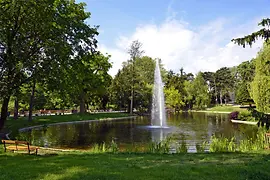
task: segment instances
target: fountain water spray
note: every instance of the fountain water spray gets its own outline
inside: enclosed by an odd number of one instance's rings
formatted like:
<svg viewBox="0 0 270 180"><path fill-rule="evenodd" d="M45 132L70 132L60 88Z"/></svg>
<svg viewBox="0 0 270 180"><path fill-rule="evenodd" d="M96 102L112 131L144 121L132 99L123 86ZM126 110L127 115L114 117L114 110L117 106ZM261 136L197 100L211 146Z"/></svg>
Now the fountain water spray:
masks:
<svg viewBox="0 0 270 180"><path fill-rule="evenodd" d="M166 122L165 107L164 100L164 96L163 87L164 85L162 81L160 69L159 65L159 61L157 58L156 63L154 79L153 95L152 100L151 120L151 125L153 126L162 128L167 126Z"/></svg>

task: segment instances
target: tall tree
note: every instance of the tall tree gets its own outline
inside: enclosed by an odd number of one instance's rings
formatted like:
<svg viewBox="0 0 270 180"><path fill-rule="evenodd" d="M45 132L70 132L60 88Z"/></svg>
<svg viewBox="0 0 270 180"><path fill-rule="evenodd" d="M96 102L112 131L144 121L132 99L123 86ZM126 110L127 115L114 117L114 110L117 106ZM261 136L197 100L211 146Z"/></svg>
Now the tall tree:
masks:
<svg viewBox="0 0 270 180"><path fill-rule="evenodd" d="M128 52L130 56L130 60L127 62L131 63L131 75L132 73L131 78L132 78L131 87L130 104L130 114L133 114L133 108L134 92L134 63L135 59L141 57L144 52L145 51L141 50L142 46L142 43L137 40L136 40L132 42L130 48L129 47Z"/></svg>
<svg viewBox="0 0 270 180"><path fill-rule="evenodd" d="M140 58L136 58L133 64L127 63L123 63L123 68L117 73L112 82L111 89L112 95L112 99L119 109L122 108L126 108L130 110L130 98L129 100L130 95L132 78L131 75L133 76L134 87L134 96L133 107L142 111L150 111L151 107L152 91L154 80L155 60L148 56L144 56ZM161 72L163 79L165 75L165 71L161 63ZM134 71L133 75L129 72L132 71L132 67L134 64Z"/></svg>
<svg viewBox="0 0 270 180"><path fill-rule="evenodd" d="M254 78L255 71L255 67L254 60L250 60L252 61L246 61L237 66L236 85L236 102L239 103L244 104L248 104L253 103L253 100L250 95L250 84Z"/></svg>
<svg viewBox="0 0 270 180"><path fill-rule="evenodd" d="M57 71L60 68L69 68L72 64L74 60L72 57L81 50L88 50L93 51L97 42L95 37L98 33L96 27L92 28L89 25L85 24L85 20L90 17L90 13L84 11L85 4L81 3L76 3L72 0L46 0L37 2L34 0L1 0L0 5L0 34L0 94L3 99L0 121L0 129L2 128L7 116L7 108L10 97L23 83L27 83L31 80L37 80L41 79L40 75L46 73L55 71L55 78L59 77Z"/></svg>
<svg viewBox="0 0 270 180"><path fill-rule="evenodd" d="M254 44L258 38L260 38L264 40L264 46L255 61L255 75L254 79L251 84L251 93L253 100L254 100L259 111L263 111L265 112L270 111L269 104L270 104L269 99L269 92L270 78L269 74L270 70L269 63L270 65L269 56L269 48L270 28L269 30L270 22L270 18L265 18L267 19L262 19L262 20L258 25L264 27L258 31L252 33L241 38L232 39L231 41L240 45L244 47L244 49L246 45L248 45L252 46L253 42Z"/></svg>
<svg viewBox="0 0 270 180"><path fill-rule="evenodd" d="M211 99L212 103L213 103L217 104L218 102L218 95L216 83L217 79L217 76L215 72L203 72L203 74L202 74L205 81L208 86L208 89L210 93L211 97Z"/></svg>
<svg viewBox="0 0 270 180"><path fill-rule="evenodd" d="M221 104L223 103L223 99L225 100L225 104L227 103L227 99L226 96L229 91L233 89L235 79L234 78L229 68L225 67L223 67L216 71L215 76L215 83L217 91L218 93L219 91L220 103Z"/></svg>
<svg viewBox="0 0 270 180"><path fill-rule="evenodd" d="M254 79L251 84L251 95L256 104L256 106L259 111L266 112L270 112L270 62L270 45L265 44L263 48L256 59L256 64L255 75Z"/></svg>
<svg viewBox="0 0 270 180"><path fill-rule="evenodd" d="M199 72L193 82L194 93L195 99L195 106L199 109L201 109L205 107L210 104L210 97L208 92L208 88L206 83L203 78L202 72Z"/></svg>

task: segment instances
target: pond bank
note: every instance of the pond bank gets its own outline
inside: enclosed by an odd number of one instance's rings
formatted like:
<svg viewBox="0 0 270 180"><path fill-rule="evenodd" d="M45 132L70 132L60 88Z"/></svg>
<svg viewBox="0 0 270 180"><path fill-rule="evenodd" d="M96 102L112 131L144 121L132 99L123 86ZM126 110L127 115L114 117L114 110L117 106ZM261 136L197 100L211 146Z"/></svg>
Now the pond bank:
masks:
<svg viewBox="0 0 270 180"><path fill-rule="evenodd" d="M92 119L94 120L88 120L74 121L64 122L56 123L41 125L33 126L22 128L19 129L19 132L21 132L36 128L41 128L45 126L47 127L52 126L66 124L71 124L82 123L93 122L108 121L115 120L130 119L136 118L138 116L130 116L126 117L112 118L107 118L96 120Z"/></svg>
<svg viewBox="0 0 270 180"><path fill-rule="evenodd" d="M210 113L216 113L219 114L217 113L224 114L229 114L232 112L220 111L216 111L202 110L193 110L190 112L197 112Z"/></svg>
<svg viewBox="0 0 270 180"><path fill-rule="evenodd" d="M87 113L81 114L79 113L75 114L61 115L57 115L49 116L51 115L45 116L35 116L31 122L28 121L27 117L21 117L16 120L12 118L8 118L5 124L4 129L0 132L8 132L10 133L10 137L11 139L15 138L20 129L31 127L40 127L47 126L51 124L62 123L79 121L80 122L88 120L95 120L119 118L125 118L130 117L130 115L126 113L117 113L114 112L110 113Z"/></svg>
<svg viewBox="0 0 270 180"><path fill-rule="evenodd" d="M249 121L233 120L231 120L232 123L236 123L245 124L253 125L257 125L257 122Z"/></svg>

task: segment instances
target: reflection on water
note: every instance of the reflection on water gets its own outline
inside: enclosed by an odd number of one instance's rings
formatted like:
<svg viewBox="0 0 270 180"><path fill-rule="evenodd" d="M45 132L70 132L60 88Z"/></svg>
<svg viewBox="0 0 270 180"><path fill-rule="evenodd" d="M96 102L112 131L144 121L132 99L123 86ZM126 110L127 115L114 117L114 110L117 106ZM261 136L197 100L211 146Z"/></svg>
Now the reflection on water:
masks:
<svg viewBox="0 0 270 180"><path fill-rule="evenodd" d="M244 139L248 137L256 137L257 126L231 124L228 120L228 115L224 114L189 113L181 113L174 115L168 115L167 125L171 127L167 129L156 129L146 128L152 123L149 117L139 117L135 119L131 119L110 121L103 121L86 123L66 124L47 127L47 128L31 130L20 134L20 139L25 139L30 141L35 145L48 147L65 148L88 148L97 143L110 143L112 139L116 141L116 143L122 146L134 144L145 145L151 142L161 141L169 137L179 143L184 141L187 145L190 152L196 150L196 145L201 144L205 141L209 141L212 135L227 137L229 138L234 136L237 140Z"/></svg>

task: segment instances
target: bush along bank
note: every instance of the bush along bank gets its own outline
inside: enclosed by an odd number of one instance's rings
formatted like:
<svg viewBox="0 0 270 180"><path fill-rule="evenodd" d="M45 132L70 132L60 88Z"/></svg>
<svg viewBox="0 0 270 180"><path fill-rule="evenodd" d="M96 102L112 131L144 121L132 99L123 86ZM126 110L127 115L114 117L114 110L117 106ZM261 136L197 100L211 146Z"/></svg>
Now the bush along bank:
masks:
<svg viewBox="0 0 270 180"><path fill-rule="evenodd" d="M250 108L246 111L240 111L242 112L237 111L231 112L229 115L229 119L232 120L248 121L253 122L258 122L258 126L266 127L266 129L269 129L270 123L270 114L268 114L258 111L257 110L253 108Z"/></svg>

